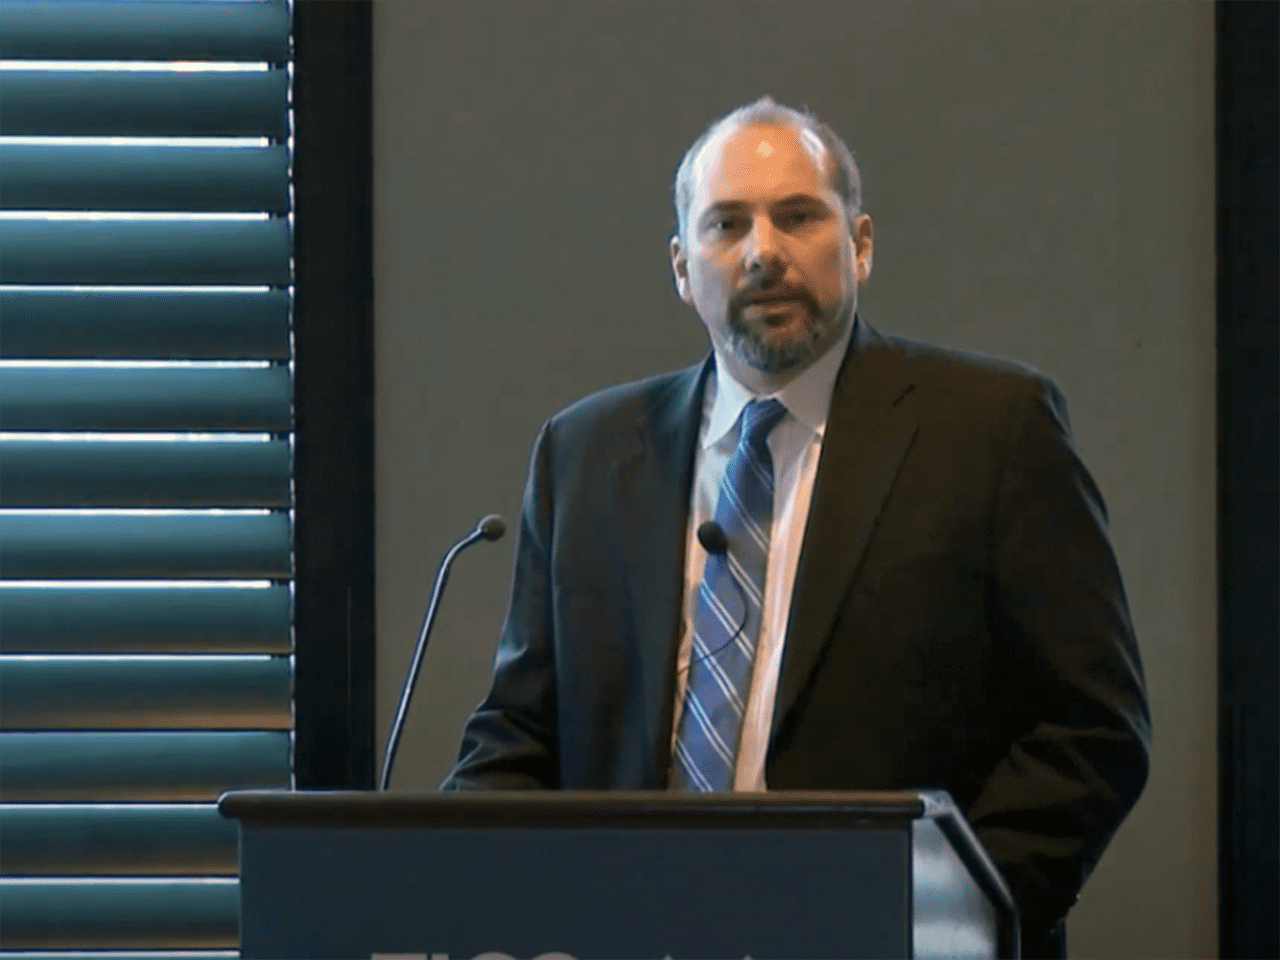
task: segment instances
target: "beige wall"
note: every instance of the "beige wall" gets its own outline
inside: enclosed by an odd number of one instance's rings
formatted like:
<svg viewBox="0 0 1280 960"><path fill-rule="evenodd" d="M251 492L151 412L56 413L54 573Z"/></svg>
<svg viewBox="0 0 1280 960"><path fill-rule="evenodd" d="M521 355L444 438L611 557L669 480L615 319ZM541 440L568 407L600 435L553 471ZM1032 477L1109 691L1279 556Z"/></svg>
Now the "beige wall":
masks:
<svg viewBox="0 0 1280 960"><path fill-rule="evenodd" d="M1068 935L1073 957L1212 957L1216 952L1213 114L1213 6L1207 2L789 3L729 2L538 3L377 0L375 16L375 256L377 341L378 673L380 731L385 732L439 555L486 511L516 518L530 442L545 416L590 389L689 363L706 349L700 327L673 294L666 262L669 177L685 145L712 116L764 92L812 108L846 137L859 157L877 233L876 269L860 307L874 326L951 345L994 351L1032 362L1057 378L1069 400L1078 444L1104 495L1148 674L1156 734L1151 782L1073 911ZM464 554L454 572L397 765L396 786L432 786L448 768L465 715L484 690L507 591L512 538Z"/></svg>

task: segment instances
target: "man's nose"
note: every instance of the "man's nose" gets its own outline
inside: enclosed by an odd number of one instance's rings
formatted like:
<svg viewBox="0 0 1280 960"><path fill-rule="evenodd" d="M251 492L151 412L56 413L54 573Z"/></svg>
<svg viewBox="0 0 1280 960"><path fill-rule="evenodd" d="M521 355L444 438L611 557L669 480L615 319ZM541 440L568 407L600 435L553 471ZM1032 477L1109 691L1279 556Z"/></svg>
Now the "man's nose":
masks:
<svg viewBox="0 0 1280 960"><path fill-rule="evenodd" d="M744 257L747 270L752 274L762 274L767 277L779 274L783 265L783 259L778 236L771 221L766 218L757 218L753 224L744 249Z"/></svg>

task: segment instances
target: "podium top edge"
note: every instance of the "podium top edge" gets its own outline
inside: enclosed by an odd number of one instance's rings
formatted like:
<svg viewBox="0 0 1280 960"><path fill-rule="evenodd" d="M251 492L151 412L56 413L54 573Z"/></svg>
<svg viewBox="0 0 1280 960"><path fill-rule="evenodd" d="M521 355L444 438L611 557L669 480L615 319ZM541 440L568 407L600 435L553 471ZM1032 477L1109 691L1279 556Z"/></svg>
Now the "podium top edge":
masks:
<svg viewBox="0 0 1280 960"><path fill-rule="evenodd" d="M315 791L247 790L226 792L217 799L221 815L247 822L355 822L466 826L534 825L647 826L780 826L845 826L872 821L896 822L949 815L956 810L949 796L943 791L705 793L665 791L467 791L442 793L431 791Z"/></svg>

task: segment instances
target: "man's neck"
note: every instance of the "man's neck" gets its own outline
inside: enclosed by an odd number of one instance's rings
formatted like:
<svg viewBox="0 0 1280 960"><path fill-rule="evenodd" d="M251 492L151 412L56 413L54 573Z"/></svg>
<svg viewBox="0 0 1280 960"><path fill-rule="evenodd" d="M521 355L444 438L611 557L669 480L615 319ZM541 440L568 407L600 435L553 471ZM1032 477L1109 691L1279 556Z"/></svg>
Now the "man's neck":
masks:
<svg viewBox="0 0 1280 960"><path fill-rule="evenodd" d="M813 364L809 364L779 372L767 372L744 364L735 357L718 353L717 359L731 376L755 395L768 396L780 391Z"/></svg>

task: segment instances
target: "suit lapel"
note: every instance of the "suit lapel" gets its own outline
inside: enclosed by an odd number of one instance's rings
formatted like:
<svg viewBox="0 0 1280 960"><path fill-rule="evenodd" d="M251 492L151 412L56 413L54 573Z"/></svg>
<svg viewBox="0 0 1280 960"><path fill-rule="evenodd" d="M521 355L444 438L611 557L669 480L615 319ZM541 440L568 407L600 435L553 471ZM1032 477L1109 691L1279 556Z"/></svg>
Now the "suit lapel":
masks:
<svg viewBox="0 0 1280 960"><path fill-rule="evenodd" d="M647 732L655 746L655 762L665 771L674 689L674 666L681 625L687 526L695 447L701 420L703 388L711 362L710 358L663 385L636 422L635 446L615 461L614 474L632 622L647 715Z"/></svg>
<svg viewBox="0 0 1280 960"><path fill-rule="evenodd" d="M914 387L892 350L879 335L858 318L844 365L837 376L792 597L787 635L771 726L775 736L821 657L841 602L850 588L882 506L917 429L918 418L910 397Z"/></svg>

